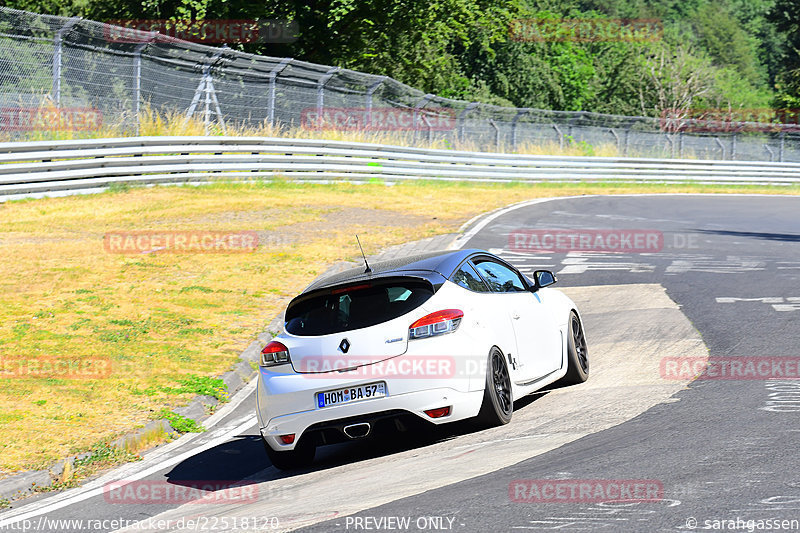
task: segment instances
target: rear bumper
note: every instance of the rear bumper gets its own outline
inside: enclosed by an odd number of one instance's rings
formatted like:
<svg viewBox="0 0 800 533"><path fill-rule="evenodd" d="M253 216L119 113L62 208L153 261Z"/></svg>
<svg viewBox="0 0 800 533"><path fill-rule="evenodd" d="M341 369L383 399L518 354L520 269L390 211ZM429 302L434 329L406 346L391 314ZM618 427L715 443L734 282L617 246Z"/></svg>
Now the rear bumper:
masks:
<svg viewBox="0 0 800 533"><path fill-rule="evenodd" d="M398 418L409 415L434 424L443 424L473 417L478 414L483 397L483 389L473 386L471 391L470 378L454 379L430 379L374 378L354 379L311 377L305 375L272 373L261 367L258 378L257 407L259 426L266 442L276 451L291 450L309 428L313 431L364 421ZM347 404L320 408L316 404L316 393L334 389L376 382L383 380L386 384L387 396L380 398L369 399ZM448 416L434 419L427 416L423 411L448 406L452 409ZM295 442L289 445L283 444L279 435L296 434Z"/></svg>

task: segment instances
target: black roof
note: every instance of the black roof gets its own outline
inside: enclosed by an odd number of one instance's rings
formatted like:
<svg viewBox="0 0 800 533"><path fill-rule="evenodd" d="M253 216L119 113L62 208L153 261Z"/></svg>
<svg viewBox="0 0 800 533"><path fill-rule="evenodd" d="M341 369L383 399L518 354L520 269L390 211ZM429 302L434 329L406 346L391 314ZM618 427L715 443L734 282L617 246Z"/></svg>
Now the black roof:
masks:
<svg viewBox="0 0 800 533"><path fill-rule="evenodd" d="M438 274L445 278L449 278L459 265L468 257L476 253L491 255L484 251L475 249L466 249L468 250L438 251L418 254L370 263L371 273L366 273L363 265L337 273L315 281L304 290L302 294L321 289L379 278L402 275L428 278L430 274Z"/></svg>

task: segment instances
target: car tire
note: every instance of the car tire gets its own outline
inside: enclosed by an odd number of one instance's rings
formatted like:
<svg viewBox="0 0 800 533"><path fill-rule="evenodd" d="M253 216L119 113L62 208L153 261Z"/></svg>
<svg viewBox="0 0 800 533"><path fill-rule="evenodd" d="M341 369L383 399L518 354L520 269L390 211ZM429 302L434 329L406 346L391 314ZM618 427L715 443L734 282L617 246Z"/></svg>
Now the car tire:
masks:
<svg viewBox="0 0 800 533"><path fill-rule="evenodd" d="M310 465L313 461L317 447L310 440L301 438L293 450L285 451L276 451L262 438L263 443L267 454L272 464L277 468L281 470L292 470L302 468Z"/></svg>
<svg viewBox="0 0 800 533"><path fill-rule="evenodd" d="M567 356L568 367L566 375L554 384L557 386L565 386L577 384L585 382L588 378L589 374L589 369L588 348L586 342L582 323L575 311L571 311L569 318Z"/></svg>
<svg viewBox="0 0 800 533"><path fill-rule="evenodd" d="M513 412L513 398L509 371L502 351L495 346L489 354L488 359L483 402L477 418L478 424L489 426L497 426L506 424L511 420Z"/></svg>

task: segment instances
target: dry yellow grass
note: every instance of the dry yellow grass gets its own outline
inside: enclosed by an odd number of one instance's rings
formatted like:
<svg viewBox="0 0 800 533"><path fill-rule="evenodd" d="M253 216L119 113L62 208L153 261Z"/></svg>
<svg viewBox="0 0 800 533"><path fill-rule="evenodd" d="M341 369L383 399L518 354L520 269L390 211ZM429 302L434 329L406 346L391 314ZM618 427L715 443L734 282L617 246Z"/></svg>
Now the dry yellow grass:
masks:
<svg viewBox="0 0 800 533"><path fill-rule="evenodd" d="M201 119L195 116L187 120L184 113L176 110L158 111L145 104L139 114L139 136L199 136L206 135L253 136L334 140L386 144L401 146L411 146L468 151L481 151L487 148L468 139L464 141L433 138L428 142L426 131L389 131L317 129L295 126L262 124L250 125L232 123L226 124L225 130L216 122L211 123L207 132ZM130 116L122 115L112 121L103 123L97 128L89 130L47 129L12 134L0 132L0 142L7 141L65 140L79 138L108 138L130 136L137 133L131 126ZM620 156L615 144L605 144L597 146L567 140L563 145L556 142L545 142L539 143L521 142L515 151L506 145L501 145L497 151L513 152L522 154L578 156ZM43 105L40 109L42 115L58 116L58 108Z"/></svg>
<svg viewBox="0 0 800 533"><path fill-rule="evenodd" d="M0 357L34 360L49 357L108 358L113 372L104 379L4 378L0 398L0 477L19 470L40 467L127 432L158 416L162 408L184 403L192 394L175 390L179 380L191 375L212 376L227 371L250 341L265 328L286 302L331 263L359 256L353 235L358 233L368 255L387 246L456 230L462 223L480 212L535 197L599 193L731 191L798 193L798 188L779 188L598 184L594 185L433 183L311 185L277 181L253 184L222 184L200 187L157 187L94 195L15 202L0 205ZM106 252L102 243L105 233L138 230L256 230L266 244L252 253L118 255Z"/></svg>

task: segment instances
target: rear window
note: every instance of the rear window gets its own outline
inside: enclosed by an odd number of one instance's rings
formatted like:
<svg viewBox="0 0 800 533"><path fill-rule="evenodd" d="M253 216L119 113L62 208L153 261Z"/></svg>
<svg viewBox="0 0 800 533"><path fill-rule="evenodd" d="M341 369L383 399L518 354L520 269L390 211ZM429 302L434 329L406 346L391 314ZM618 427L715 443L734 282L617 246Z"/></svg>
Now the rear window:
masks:
<svg viewBox="0 0 800 533"><path fill-rule="evenodd" d="M433 288L425 281L400 279L366 285L356 285L350 288L335 289L290 305L286 312L286 330L289 334L304 336L315 336L333 334L345 331L373 326L393 319L408 313L421 305L433 295Z"/></svg>

